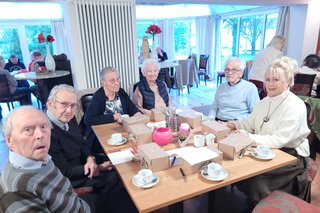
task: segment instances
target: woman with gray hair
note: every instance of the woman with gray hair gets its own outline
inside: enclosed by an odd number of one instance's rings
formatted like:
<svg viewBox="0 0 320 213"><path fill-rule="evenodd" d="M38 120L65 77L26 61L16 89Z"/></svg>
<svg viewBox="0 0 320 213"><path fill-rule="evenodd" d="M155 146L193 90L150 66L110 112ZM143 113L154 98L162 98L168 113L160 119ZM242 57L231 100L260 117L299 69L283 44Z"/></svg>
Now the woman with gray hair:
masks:
<svg viewBox="0 0 320 213"><path fill-rule="evenodd" d="M310 132L307 123L307 114L304 102L290 91L290 87L294 85L294 76L297 69L297 65L296 61L287 57L283 57L276 60L269 66L265 75L265 82L267 93L267 97L260 101L256 106L248 118L241 121L228 122L227 126L234 130L237 129L242 129L242 133L247 134L250 139L257 145L264 145L273 149L279 149L297 158L296 163L254 177L243 181L237 184L238 188L249 198L251 204L255 204L274 190L284 191L307 201L310 195L308 193L309 187L307 170L309 151L309 144L307 138Z"/></svg>
<svg viewBox="0 0 320 213"><path fill-rule="evenodd" d="M116 68L112 67L106 67L101 70L100 74L100 78L102 87L97 90L94 94L92 99L85 113L84 119L85 123L89 128L87 136L87 142L91 145L96 138L95 134L90 126L115 122L119 120L123 114L127 114L130 116L141 113L135 105L131 100L127 93L120 87L120 76Z"/></svg>
<svg viewBox="0 0 320 213"><path fill-rule="evenodd" d="M164 81L158 80L158 75L160 70L160 66L158 62L154 59L146 59L142 65L142 70L144 77L138 82L134 92L133 101L136 105L140 111L147 115L151 116L151 109L158 108L171 107L170 97L168 93L168 89Z"/></svg>
<svg viewBox="0 0 320 213"><path fill-rule="evenodd" d="M280 35L275 35L277 36L274 36L265 49L262 50L257 53L252 63L252 66L249 72L249 81L255 84L257 87L259 91L260 99L264 98L266 95L265 89L263 84L265 72L266 72L269 65L275 60L282 57L283 56L282 51L284 47L285 43L285 39L284 37Z"/></svg>

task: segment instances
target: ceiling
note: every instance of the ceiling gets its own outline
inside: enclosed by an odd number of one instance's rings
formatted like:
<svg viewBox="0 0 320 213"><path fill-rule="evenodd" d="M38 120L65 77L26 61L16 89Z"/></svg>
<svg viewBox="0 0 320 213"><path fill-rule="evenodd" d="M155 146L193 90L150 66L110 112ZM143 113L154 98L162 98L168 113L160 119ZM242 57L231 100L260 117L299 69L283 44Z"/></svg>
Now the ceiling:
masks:
<svg viewBox="0 0 320 213"><path fill-rule="evenodd" d="M313 0L136 0L136 5L147 6L160 6L181 4L185 5L189 5L189 7L196 4L203 4L207 5L211 12L211 14L220 15L231 13L238 11L243 11L252 9L257 8L268 8L277 6L281 6L299 4L306 4ZM154 17L158 14L153 14Z"/></svg>
<svg viewBox="0 0 320 213"><path fill-rule="evenodd" d="M306 4L313 0L136 0L137 5L138 4L153 5L160 5L181 4L209 4L230 5L247 5L266 6L276 6L285 5L302 4Z"/></svg>

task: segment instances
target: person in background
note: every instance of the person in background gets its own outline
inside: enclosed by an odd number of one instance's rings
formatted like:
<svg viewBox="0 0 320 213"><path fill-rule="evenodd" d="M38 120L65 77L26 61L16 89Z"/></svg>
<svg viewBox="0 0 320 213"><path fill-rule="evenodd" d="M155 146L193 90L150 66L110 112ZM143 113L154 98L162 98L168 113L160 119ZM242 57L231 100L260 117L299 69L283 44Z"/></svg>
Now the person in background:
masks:
<svg viewBox="0 0 320 213"><path fill-rule="evenodd" d="M4 123L5 141L10 150L8 160L4 168L1 173L0 182L0 212L26 212L30 213L43 212L66 212L70 213L77 212L82 213L91 212L89 205L72 191L72 187L69 180L61 174L58 168L54 165L48 152L50 145L50 137L51 133L49 120L43 112L30 106L25 106L17 108L9 114Z"/></svg>
<svg viewBox="0 0 320 213"><path fill-rule="evenodd" d="M316 54L309 54L304 60L302 66L298 69L298 73L306 74L311 75L316 74L316 77L315 77L311 95L314 96L316 96L317 85L319 85L320 83L320 57Z"/></svg>
<svg viewBox="0 0 320 213"><path fill-rule="evenodd" d="M138 82L136 88L134 92L133 101L141 112L146 115L151 116L151 109L160 108L171 107L171 103L170 98L167 87L165 82L161 80L157 80L160 69L159 63L154 59L146 59L142 65L142 72L144 76L143 79Z"/></svg>
<svg viewBox="0 0 320 213"><path fill-rule="evenodd" d="M21 62L20 61L15 53L12 53L9 58L8 62L5 65L4 69L8 70L9 72L18 71L24 69L26 69L25 65ZM29 82L26 80L18 80L18 87L30 87Z"/></svg>
<svg viewBox="0 0 320 213"><path fill-rule="evenodd" d="M160 47L157 47L156 49L158 56L159 61L162 62L166 60L168 60L168 58L167 53L163 51Z"/></svg>
<svg viewBox="0 0 320 213"><path fill-rule="evenodd" d="M240 58L236 57L232 57L226 61L224 70L227 82L220 85L217 90L215 96L209 115L215 117L216 120L224 121L235 120L240 120L246 118L253 110L255 106L259 101L258 91L254 84L243 79L242 78L244 72L245 64Z"/></svg>
<svg viewBox="0 0 320 213"><path fill-rule="evenodd" d="M116 122L120 119L122 114L128 114L129 116L133 116L141 113L124 90L125 89L120 88L120 76L116 68L112 67L106 67L101 70L100 74L100 78L102 87L97 90L94 94L92 99L85 113L84 121L88 128L87 133L87 142L88 146L93 148L91 150L96 150L95 152L99 153L103 152L100 144L96 137L96 136L91 127L92 125L96 125ZM91 147L96 145L98 145L98 147Z"/></svg>
<svg viewBox="0 0 320 213"><path fill-rule="evenodd" d="M31 73L31 71L35 71L35 70L34 66L35 62L42 61L44 61L44 57L41 52L42 51L36 50L34 50L31 54L31 61L28 66L28 69ZM36 68L38 68L37 66Z"/></svg>
<svg viewBox="0 0 320 213"><path fill-rule="evenodd" d="M5 65L5 60L3 56L0 56L0 75L5 75L8 82L9 88L12 95L28 94L23 98L21 98L20 105L30 105L32 104L31 99L31 89L28 87L18 87L18 83L16 79L6 70L4 69Z"/></svg>
<svg viewBox="0 0 320 213"><path fill-rule="evenodd" d="M280 149L285 152L296 157L297 161L293 164L250 178L236 184L239 190L243 192L249 199L248 212L253 208L255 204L273 191L278 190L286 192L305 200L308 200L310 187L308 179L308 168L309 144L307 138L310 132L307 123L307 115L305 103L290 91L290 87L294 85L294 76L297 69L297 65L296 61L287 57L283 57L274 61L267 69L265 76L265 83L268 96L258 103L249 117L243 120L228 122L227 126L234 130L237 129L245 130L245 134L257 145L263 144L273 149Z"/></svg>
<svg viewBox="0 0 320 213"><path fill-rule="evenodd" d="M108 160L106 155L93 153L85 145L85 140L82 136L81 132L75 117L79 100L78 93L73 87L65 84L61 84L54 87L50 92L47 103L47 115L52 124L51 141L49 152L55 165L59 168L63 175L69 179L74 188L85 187L93 187L90 201L94 199L95 203L88 202L93 210L95 207L95 212L130 212L130 203L131 209L135 209L129 196L121 183L119 178L110 161Z"/></svg>
<svg viewBox="0 0 320 213"><path fill-rule="evenodd" d="M283 36L277 35L272 38L272 39L269 43L266 48L258 52L254 58L252 64L252 66L249 72L249 81L253 83L258 87L260 99L264 98L267 94L264 88L263 81L264 81L265 71L266 73L268 67L274 60L282 57L282 49L284 48L285 44L285 39Z"/></svg>

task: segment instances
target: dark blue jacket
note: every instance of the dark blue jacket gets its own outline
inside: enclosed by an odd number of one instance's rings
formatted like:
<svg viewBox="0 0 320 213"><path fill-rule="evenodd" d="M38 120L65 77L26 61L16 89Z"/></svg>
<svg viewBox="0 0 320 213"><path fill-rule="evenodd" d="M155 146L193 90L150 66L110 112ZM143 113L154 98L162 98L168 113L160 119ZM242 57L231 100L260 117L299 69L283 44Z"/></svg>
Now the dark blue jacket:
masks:
<svg viewBox="0 0 320 213"><path fill-rule="evenodd" d="M146 78L143 78L138 84L138 86L143 98L143 108L146 109L150 110L155 108L155 96L153 91L151 90L147 81ZM164 82L160 80L156 80L156 81L160 95L163 99L167 107L169 106L169 98L166 86Z"/></svg>

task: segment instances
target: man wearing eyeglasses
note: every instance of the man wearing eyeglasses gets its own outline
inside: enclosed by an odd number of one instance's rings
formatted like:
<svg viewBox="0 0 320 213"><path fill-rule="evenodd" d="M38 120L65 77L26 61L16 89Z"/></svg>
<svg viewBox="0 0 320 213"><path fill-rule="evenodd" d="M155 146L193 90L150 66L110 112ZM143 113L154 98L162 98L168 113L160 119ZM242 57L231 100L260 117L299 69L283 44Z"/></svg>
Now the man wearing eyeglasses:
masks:
<svg viewBox="0 0 320 213"><path fill-rule="evenodd" d="M47 115L52 123L51 144L49 152L55 165L59 168L63 175L70 179L71 184L74 188L85 187L93 187L93 193L82 197L87 200L94 212L127 212L135 208L132 202L120 181L111 163L105 155L93 153L89 149L85 144L86 142L82 136L79 126L75 118L75 114L77 110L78 102L78 92L72 87L68 85L62 84L54 87L50 92L47 103Z"/></svg>
<svg viewBox="0 0 320 213"><path fill-rule="evenodd" d="M247 117L252 111L259 99L258 91L254 84L243 79L242 80L243 72L245 67L245 63L241 59L237 57L232 57L227 60L225 64L225 69L224 69L227 82L220 85L217 89L212 107L209 115L214 116L216 120L224 121L235 120L240 120Z"/></svg>

